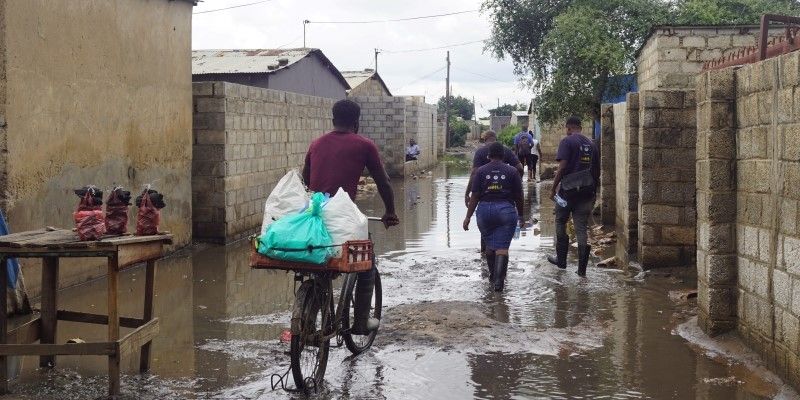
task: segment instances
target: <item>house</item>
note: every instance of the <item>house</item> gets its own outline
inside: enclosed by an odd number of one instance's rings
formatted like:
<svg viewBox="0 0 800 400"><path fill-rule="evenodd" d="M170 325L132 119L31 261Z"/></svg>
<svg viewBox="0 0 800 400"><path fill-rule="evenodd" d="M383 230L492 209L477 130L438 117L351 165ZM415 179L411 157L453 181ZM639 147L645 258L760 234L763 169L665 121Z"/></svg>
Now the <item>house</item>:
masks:
<svg viewBox="0 0 800 400"><path fill-rule="evenodd" d="M527 126L529 121L528 115L528 111L512 111L510 122L511 125L516 125L521 127L523 126Z"/></svg>
<svg viewBox="0 0 800 400"><path fill-rule="evenodd" d="M342 74L351 88L348 93L349 96L393 96L388 88L388 87L378 73L373 69L365 69L362 71L341 71Z"/></svg>
<svg viewBox="0 0 800 400"><path fill-rule="evenodd" d="M213 81L222 81L257 87L284 91L326 98L344 99L350 86L340 72L319 49L307 48L295 49L265 49L205 50L192 51L192 82Z"/></svg>
<svg viewBox="0 0 800 400"><path fill-rule="evenodd" d="M494 131L499 134L501 130L510 125L511 116L490 116L490 129Z"/></svg>
<svg viewBox="0 0 800 400"><path fill-rule="evenodd" d="M196 0L100 1L48 0L44 1L0 1L0 171L0 201L13 232L39 229L46 226L71 227L74 223L72 215L78 202L71 190L91 183L105 189L116 183L131 191L141 190L145 184L154 183L156 189L166 194L168 206L161 211L161 228L173 233L175 245L182 246L191 243L192 85L189 77L193 10ZM62 260L59 284L72 285L103 274L105 261L78 261ZM26 289L32 297L38 294L40 280L32 279ZM23 271L36 273L38 265L23 262ZM135 225L135 218L129 218L129 232Z"/></svg>

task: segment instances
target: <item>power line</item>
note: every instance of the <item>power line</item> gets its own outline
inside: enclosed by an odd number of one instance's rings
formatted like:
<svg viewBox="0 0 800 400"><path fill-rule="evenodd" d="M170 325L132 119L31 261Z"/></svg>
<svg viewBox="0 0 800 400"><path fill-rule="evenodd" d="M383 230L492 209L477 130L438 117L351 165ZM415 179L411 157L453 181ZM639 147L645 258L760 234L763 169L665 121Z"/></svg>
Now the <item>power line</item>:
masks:
<svg viewBox="0 0 800 400"><path fill-rule="evenodd" d="M395 19L375 20L355 21L309 21L309 23L322 24L369 24L376 23L393 22L397 22L426 19L455 15L477 12L480 10L475 9L473 10L469 10L454 12L432 15L412 17Z"/></svg>
<svg viewBox="0 0 800 400"><path fill-rule="evenodd" d="M436 47L422 48L415 49L397 50L394 51L390 50L381 50L385 53L392 54L397 54L415 52L431 51L432 50L448 49L454 47L464 46L477 43L482 43L487 39L483 39L479 40L459 43L440 46Z"/></svg>
<svg viewBox="0 0 800 400"><path fill-rule="evenodd" d="M399 90L413 84L418 82L429 77L446 69L446 66L438 69L432 72L414 80L403 85L395 90Z"/></svg>
<svg viewBox="0 0 800 400"><path fill-rule="evenodd" d="M227 10L237 8L249 6L268 2L273 0L261 0L263 1L259 1L251 3L244 4L217 9L203 11L195 12L194 11L193 15L209 13Z"/></svg>
<svg viewBox="0 0 800 400"><path fill-rule="evenodd" d="M481 74L479 73L472 72L461 68L456 67L452 67L455 69L459 71L471 74L476 76L485 78L493 80L498 82L505 83L512 83L512 82L500 80L490 76Z"/></svg>

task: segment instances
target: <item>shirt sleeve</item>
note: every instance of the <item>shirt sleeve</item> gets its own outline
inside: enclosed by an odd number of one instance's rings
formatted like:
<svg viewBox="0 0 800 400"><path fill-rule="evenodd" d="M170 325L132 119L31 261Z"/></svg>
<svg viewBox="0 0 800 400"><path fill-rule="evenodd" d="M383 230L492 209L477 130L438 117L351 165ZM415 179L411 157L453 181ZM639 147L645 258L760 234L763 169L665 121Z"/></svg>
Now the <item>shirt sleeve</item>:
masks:
<svg viewBox="0 0 800 400"><path fill-rule="evenodd" d="M365 156L366 166L370 173L374 175L377 172L383 170L383 164L382 164L377 146L372 141L368 141L365 150Z"/></svg>
<svg viewBox="0 0 800 400"><path fill-rule="evenodd" d="M512 150L508 149L507 148L505 152L506 156L505 159L506 163L513 167L516 167L520 162L517 156Z"/></svg>
<svg viewBox="0 0 800 400"><path fill-rule="evenodd" d="M480 193L481 191L481 184L483 180L483 177L479 176L476 171L476 174L472 182L472 186L470 190L473 193Z"/></svg>
<svg viewBox="0 0 800 400"><path fill-rule="evenodd" d="M570 155L570 151L568 142L565 138L560 141L557 151L556 157L556 161L560 161L569 159Z"/></svg>
<svg viewBox="0 0 800 400"><path fill-rule="evenodd" d="M477 168L481 166L480 162L479 161L479 157L481 157L482 150L481 152L481 149L483 148L479 148L475 153L473 157L472 167L475 168Z"/></svg>

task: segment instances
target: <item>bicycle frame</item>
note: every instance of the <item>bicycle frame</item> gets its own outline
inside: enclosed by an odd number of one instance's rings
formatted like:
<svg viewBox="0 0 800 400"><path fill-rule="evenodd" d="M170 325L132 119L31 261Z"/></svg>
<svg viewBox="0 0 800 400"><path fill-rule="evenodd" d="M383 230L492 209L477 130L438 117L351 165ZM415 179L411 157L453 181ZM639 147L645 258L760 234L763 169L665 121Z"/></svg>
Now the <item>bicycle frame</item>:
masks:
<svg viewBox="0 0 800 400"><path fill-rule="evenodd" d="M310 280L314 280L316 285L322 285L321 289L325 292L325 298L323 307L329 311L323 314L322 326L325 327L324 332L324 336L317 338L311 338L310 343L318 344L320 340L329 340L341 334L341 325L344 309L344 298L346 295L344 288L348 287L348 280L357 279L357 273L342 274L324 272L326 273L295 273L295 281L302 282ZM340 275L344 275L344 279L338 301L334 306L333 287L333 281ZM292 334L301 334L300 327L292 326ZM328 319L332 316L332 321Z"/></svg>

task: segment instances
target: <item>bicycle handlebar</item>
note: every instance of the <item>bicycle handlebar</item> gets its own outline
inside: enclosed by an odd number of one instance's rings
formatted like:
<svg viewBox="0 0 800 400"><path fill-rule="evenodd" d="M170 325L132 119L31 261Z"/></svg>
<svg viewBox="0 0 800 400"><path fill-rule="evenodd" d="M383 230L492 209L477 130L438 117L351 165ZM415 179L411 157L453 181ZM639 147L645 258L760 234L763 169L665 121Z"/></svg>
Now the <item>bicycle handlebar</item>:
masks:
<svg viewBox="0 0 800 400"><path fill-rule="evenodd" d="M375 222L383 222L382 218L376 217L367 217L368 221Z"/></svg>

